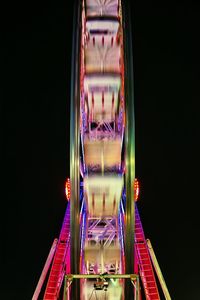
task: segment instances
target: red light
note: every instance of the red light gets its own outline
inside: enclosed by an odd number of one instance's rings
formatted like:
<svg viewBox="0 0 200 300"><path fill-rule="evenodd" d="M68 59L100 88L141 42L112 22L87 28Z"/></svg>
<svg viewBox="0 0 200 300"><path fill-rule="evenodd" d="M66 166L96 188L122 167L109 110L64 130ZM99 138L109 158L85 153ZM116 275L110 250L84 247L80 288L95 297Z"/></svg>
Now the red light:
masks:
<svg viewBox="0 0 200 300"><path fill-rule="evenodd" d="M70 199L70 180L71 179L67 178L65 186L65 191L66 197L69 202Z"/></svg>
<svg viewBox="0 0 200 300"><path fill-rule="evenodd" d="M140 190L139 184L139 180L138 182L137 178L135 178L134 185L134 200L137 201L139 196L139 188Z"/></svg>

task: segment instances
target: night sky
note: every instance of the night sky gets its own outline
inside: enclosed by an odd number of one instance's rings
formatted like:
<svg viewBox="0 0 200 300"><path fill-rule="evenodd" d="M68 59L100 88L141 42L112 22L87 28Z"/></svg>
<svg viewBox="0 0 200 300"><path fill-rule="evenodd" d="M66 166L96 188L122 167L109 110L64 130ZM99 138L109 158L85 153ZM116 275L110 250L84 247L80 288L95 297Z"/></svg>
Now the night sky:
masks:
<svg viewBox="0 0 200 300"><path fill-rule="evenodd" d="M64 192L64 184L69 172L69 118L72 29L72 9L68 1L16 2L6 4L3 43L3 89L1 154L2 164L1 223L1 274L3 281L0 298L8 300L27 300L31 298L54 238L58 236L64 214L66 202ZM172 297L176 300L200 300L200 260L199 233L200 219L198 206L199 198L199 170L198 165L199 124L200 68L199 59L200 3L196 1L146 1L138 0L131 3L133 30L136 145L136 175L141 185L139 207L146 237L150 238Z"/></svg>

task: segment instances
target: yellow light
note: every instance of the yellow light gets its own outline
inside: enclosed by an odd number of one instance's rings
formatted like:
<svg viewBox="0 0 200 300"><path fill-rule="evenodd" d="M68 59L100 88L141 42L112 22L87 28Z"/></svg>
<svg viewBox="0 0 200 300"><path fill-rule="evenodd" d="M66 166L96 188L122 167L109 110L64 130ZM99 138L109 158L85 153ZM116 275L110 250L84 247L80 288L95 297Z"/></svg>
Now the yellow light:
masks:
<svg viewBox="0 0 200 300"><path fill-rule="evenodd" d="M140 190L139 184L139 180L138 182L137 178L135 178L134 185L134 200L137 201L139 196L139 188Z"/></svg>
<svg viewBox="0 0 200 300"><path fill-rule="evenodd" d="M65 186L65 191L66 197L69 202L70 199L70 180L71 179L67 178Z"/></svg>

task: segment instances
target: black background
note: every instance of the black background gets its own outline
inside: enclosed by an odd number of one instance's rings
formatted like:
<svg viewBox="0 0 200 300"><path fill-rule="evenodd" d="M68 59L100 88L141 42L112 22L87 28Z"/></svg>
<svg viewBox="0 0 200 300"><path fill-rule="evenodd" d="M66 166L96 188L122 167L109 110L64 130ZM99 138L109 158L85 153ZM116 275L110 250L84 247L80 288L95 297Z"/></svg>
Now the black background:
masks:
<svg viewBox="0 0 200 300"><path fill-rule="evenodd" d="M1 237L1 274L3 281L0 299L31 299L33 293L52 242L59 233L66 204L64 189L65 180L69 173L69 117L72 31L72 4L67 1L18 2L8 3L2 12L5 17L3 41L3 66L2 145L2 158ZM199 195L198 143L199 137L199 54L200 4L195 1L147 1L135 0L131 4L133 31L136 143L136 176L140 180L141 188L139 206L146 235L151 240L173 300L200 299L199 276L200 265L199 260L199 211L198 207Z"/></svg>

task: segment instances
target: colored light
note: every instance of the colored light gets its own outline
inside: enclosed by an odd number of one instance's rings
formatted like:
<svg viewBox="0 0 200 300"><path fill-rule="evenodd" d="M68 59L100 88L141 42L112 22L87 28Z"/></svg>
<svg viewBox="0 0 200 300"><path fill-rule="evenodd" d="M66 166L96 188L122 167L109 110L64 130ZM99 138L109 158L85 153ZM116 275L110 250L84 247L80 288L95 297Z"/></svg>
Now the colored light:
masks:
<svg viewBox="0 0 200 300"><path fill-rule="evenodd" d="M65 186L65 191L66 197L69 202L70 199L70 180L71 179L67 178Z"/></svg>
<svg viewBox="0 0 200 300"><path fill-rule="evenodd" d="M138 200L140 187L139 186L139 180L138 182L137 178L135 178L134 185L134 200L137 201Z"/></svg>

